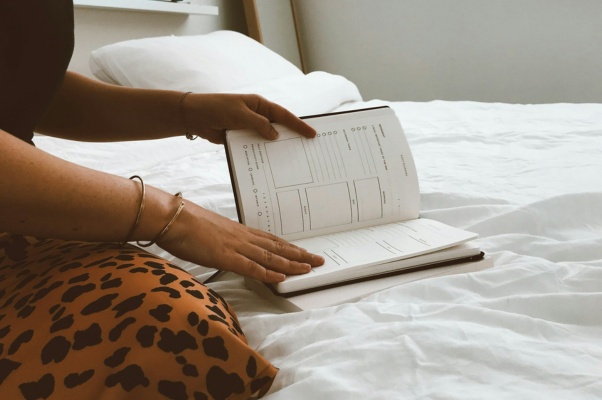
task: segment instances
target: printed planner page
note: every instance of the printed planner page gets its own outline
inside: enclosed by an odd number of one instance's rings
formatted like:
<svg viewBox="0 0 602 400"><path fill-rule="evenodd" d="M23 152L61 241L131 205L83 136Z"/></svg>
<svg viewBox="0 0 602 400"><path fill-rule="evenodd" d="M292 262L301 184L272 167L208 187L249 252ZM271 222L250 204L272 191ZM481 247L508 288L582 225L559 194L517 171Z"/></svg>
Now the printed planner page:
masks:
<svg viewBox="0 0 602 400"><path fill-rule="evenodd" d="M418 218L419 210L419 187L413 159L399 121L389 107L370 110L305 119L319 134L311 139L303 137L278 124L273 124L280 134L279 140L268 141L249 129L229 132L227 137L231 163L235 173L243 224L266 231L288 240L298 239Z"/></svg>
<svg viewBox="0 0 602 400"><path fill-rule="evenodd" d="M292 243L307 250L312 253L323 256L325 260L324 265L312 268L309 274L288 276L284 282L275 285L278 291L282 293L292 290L298 290L302 287L318 286L318 283L324 284L326 276L338 277L352 279L355 272L357 277L374 274L376 270L375 266L380 264L379 273L388 272L386 268L393 261L414 257L454 246L478 238L477 234L452 227L434 220L422 218L402 222L398 222L293 241Z"/></svg>

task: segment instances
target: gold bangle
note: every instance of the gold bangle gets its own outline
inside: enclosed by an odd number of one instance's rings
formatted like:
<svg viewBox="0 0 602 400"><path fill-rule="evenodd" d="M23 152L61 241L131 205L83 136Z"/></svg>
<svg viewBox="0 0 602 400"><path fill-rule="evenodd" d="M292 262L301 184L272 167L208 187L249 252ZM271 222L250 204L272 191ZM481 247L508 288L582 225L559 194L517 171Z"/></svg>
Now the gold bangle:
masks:
<svg viewBox="0 0 602 400"><path fill-rule="evenodd" d="M193 93L191 92L186 92L181 96L180 101L180 110L182 119L182 123L184 128L186 138L190 140L194 140L198 138L198 135L193 135L188 131L188 127L186 121L183 105L184 100L187 95Z"/></svg>
<svg viewBox="0 0 602 400"><path fill-rule="evenodd" d="M145 206L145 185L143 180L139 175L135 175L129 178L131 180L136 179L140 180L142 187L142 193L138 213L135 221L124 241L117 243L121 246L123 246L130 241L133 234L140 221L141 216Z"/></svg>
<svg viewBox="0 0 602 400"><path fill-rule="evenodd" d="M181 212L185 205L184 201L182 201L176 212L170 221L158 235L152 240L148 243L144 244L139 241L137 241L138 246L143 247L149 247L154 244L168 231L175 221ZM182 194L183 193L179 192L174 195L174 196L180 198L182 198Z"/></svg>

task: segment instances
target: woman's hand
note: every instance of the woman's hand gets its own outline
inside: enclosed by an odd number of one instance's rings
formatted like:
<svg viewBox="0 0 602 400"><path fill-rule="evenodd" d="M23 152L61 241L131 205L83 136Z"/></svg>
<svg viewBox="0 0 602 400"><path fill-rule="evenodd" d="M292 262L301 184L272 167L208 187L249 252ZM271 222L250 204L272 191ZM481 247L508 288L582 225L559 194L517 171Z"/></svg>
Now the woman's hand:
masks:
<svg viewBox="0 0 602 400"><path fill-rule="evenodd" d="M325 262L322 257L314 255L275 236L265 232L247 227L205 209L187 200L181 214L162 240L156 243L162 248L179 258L207 267L230 271L262 281L272 283L282 282L287 275L295 275L308 273L312 266L320 266Z"/></svg>
<svg viewBox="0 0 602 400"><path fill-rule="evenodd" d="M190 133L201 137L217 144L223 144L223 130L228 129L243 129L247 128L255 130L267 139L276 139L278 134L270 122L277 122L304 136L313 137L317 134L314 129L286 109L257 95L221 94L191 94L186 95L182 105L186 124Z"/></svg>
<svg viewBox="0 0 602 400"><path fill-rule="evenodd" d="M186 205L182 213L162 240L158 241L159 246L179 258L207 267L234 272L266 282L274 283L283 281L287 275L303 274L309 272L312 266L318 266L324 263L324 258L309 253L273 235L243 225L211 212L191 202L186 201ZM217 144L223 143L225 129L253 129L268 139L276 139L279 135L270 123L277 122L307 137L315 137L315 130L284 108L257 95L219 94L191 94L185 97L183 104L184 116L189 132Z"/></svg>

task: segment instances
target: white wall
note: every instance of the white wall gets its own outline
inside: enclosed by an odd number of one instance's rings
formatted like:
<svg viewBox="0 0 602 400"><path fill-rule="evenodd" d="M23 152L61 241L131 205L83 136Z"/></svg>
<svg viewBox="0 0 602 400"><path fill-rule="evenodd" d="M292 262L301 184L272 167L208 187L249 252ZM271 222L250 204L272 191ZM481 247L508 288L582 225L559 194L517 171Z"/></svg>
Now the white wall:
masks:
<svg viewBox="0 0 602 400"><path fill-rule="evenodd" d="M286 0L256 0L256 6L262 33L263 43L265 46L276 52L295 65L300 69L302 69L292 9L290 1Z"/></svg>
<svg viewBox="0 0 602 400"><path fill-rule="evenodd" d="M357 84L365 99L373 98L424 101L436 99L494 101L524 103L573 102L602 102L602 0L592 0L296 0L306 64L309 70L323 70L345 76Z"/></svg>
<svg viewBox="0 0 602 400"><path fill-rule="evenodd" d="M192 0L190 3L219 6L219 16L205 15L187 15L130 11L75 8L75 48L69 69L87 76L92 76L88 64L88 57L91 51L108 44L125 40L156 36L175 35L194 35L208 33L216 30L225 29L238 31L247 34L247 29L242 2L237 0Z"/></svg>

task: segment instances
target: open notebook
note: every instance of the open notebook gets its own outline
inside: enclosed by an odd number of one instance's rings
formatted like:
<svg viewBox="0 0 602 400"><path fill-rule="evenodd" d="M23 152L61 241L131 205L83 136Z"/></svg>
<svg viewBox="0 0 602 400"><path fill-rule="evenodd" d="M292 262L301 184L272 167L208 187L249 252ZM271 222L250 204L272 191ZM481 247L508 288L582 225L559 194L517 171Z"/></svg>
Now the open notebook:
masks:
<svg viewBox="0 0 602 400"><path fill-rule="evenodd" d="M289 293L379 274L424 264L419 257L431 253L430 264L449 260L449 254L434 252L476 239L477 235L433 220L419 218L420 198L418 180L412 155L401 126L393 111L388 106L307 117L305 121L318 131L317 138L307 139L275 123L281 137L272 142L249 130L229 131L226 136L226 149L240 221L245 225L274 234L325 258L326 263L305 275L291 276L272 287L279 293ZM396 262L403 259L412 260L401 264Z"/></svg>
<svg viewBox="0 0 602 400"><path fill-rule="evenodd" d="M442 263L432 268L412 268L411 270L395 271L381 275L375 279L367 278L354 281L346 281L344 285L334 284L322 287L318 290L311 289L284 294L276 292L272 285L266 284L245 276L245 285L259 295L287 312L294 312L338 305L357 301L377 292L421 280L451 275L475 272L493 267L493 260L488 257L475 256L473 261L453 261ZM466 250L471 247L479 247L469 243L456 246ZM440 250L444 252L448 250Z"/></svg>

